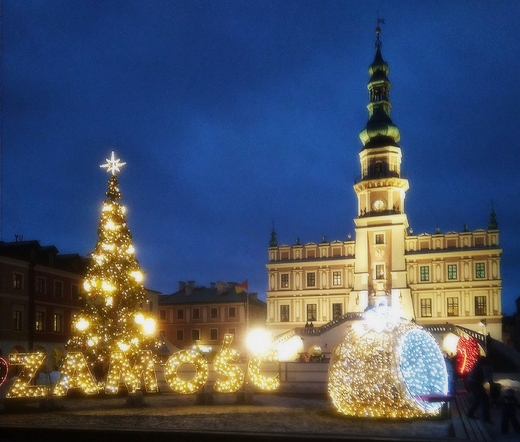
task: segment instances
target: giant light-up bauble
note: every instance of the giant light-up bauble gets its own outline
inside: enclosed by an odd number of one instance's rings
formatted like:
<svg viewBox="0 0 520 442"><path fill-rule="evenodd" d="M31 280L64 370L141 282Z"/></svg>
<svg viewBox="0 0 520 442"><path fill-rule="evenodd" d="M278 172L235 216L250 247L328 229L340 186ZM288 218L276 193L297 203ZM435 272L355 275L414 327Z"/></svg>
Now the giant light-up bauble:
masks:
<svg viewBox="0 0 520 442"><path fill-rule="evenodd" d="M346 337L333 351L329 370L329 394L336 408L342 413L350 416L400 418L410 418L439 414L440 403L428 403L425 398L429 395L447 394L448 384L447 372L442 353L431 334L409 321L396 317L390 307L380 307L368 313L368 319L347 330Z"/></svg>

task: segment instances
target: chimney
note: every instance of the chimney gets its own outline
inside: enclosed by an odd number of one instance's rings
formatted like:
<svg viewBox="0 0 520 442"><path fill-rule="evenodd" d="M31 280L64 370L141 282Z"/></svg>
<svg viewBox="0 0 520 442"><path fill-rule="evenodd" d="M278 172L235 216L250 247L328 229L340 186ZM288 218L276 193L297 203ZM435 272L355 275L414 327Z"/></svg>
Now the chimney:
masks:
<svg viewBox="0 0 520 442"><path fill-rule="evenodd" d="M219 295L220 295L226 292L227 290L227 285L226 283L221 281L217 281L216 286L217 284L217 291Z"/></svg>
<svg viewBox="0 0 520 442"><path fill-rule="evenodd" d="M185 295L187 296L191 295L194 289L195 285L195 281L193 280L189 280L187 285L185 289Z"/></svg>
<svg viewBox="0 0 520 442"><path fill-rule="evenodd" d="M215 289L216 287L216 283L214 282L210 282L210 287L211 289Z"/></svg>
<svg viewBox="0 0 520 442"><path fill-rule="evenodd" d="M258 293L254 293L255 292L251 293L248 293L249 299L252 300L257 300L258 298Z"/></svg>
<svg viewBox="0 0 520 442"><path fill-rule="evenodd" d="M186 286L186 283L183 281L179 281L179 291L184 291Z"/></svg>

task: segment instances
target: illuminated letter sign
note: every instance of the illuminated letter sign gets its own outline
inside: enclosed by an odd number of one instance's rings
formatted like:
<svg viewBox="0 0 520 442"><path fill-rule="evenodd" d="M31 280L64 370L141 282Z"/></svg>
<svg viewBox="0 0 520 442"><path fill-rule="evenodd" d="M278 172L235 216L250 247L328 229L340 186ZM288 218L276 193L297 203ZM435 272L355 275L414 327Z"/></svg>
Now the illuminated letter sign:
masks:
<svg viewBox="0 0 520 442"><path fill-rule="evenodd" d="M267 377L261 374L261 365L265 362L278 362L276 349L271 349L265 352L255 355L251 357L248 363L248 371L250 379L255 385L263 390L270 391L278 389L280 385L280 378L278 373L273 377Z"/></svg>
<svg viewBox="0 0 520 442"><path fill-rule="evenodd" d="M176 392L184 394L191 394L196 392L202 388L206 382L209 375L207 362L202 355L192 350L182 350L173 354L168 360L165 366L165 378L169 386ZM192 364L195 368L195 376L190 380L183 380L179 378L177 373L178 369L183 364Z"/></svg>
<svg viewBox="0 0 520 442"><path fill-rule="evenodd" d="M99 392L99 388L88 367L84 355L80 352L72 352L67 354L61 368L61 373L59 379L54 388L53 394L56 396L65 396L70 388L77 388L88 394L93 394Z"/></svg>
<svg viewBox="0 0 520 442"><path fill-rule="evenodd" d="M122 377L129 393L133 393L141 388L141 379L143 376L146 392L152 393L158 391L158 386L152 352L149 350L139 351L132 369L127 358L123 352L115 352L111 354L110 364L105 389L105 393L114 394L118 392L120 380Z"/></svg>
<svg viewBox="0 0 520 442"><path fill-rule="evenodd" d="M215 356L214 363L214 371L229 378L226 380L217 379L214 385L214 389L219 392L227 393L236 392L242 386L244 379L244 375L241 369L235 365L230 364L230 362L236 362L239 357L239 352L230 348L234 336L231 334L224 334L224 340L221 351Z"/></svg>
<svg viewBox="0 0 520 442"><path fill-rule="evenodd" d="M40 397L45 397L47 393L47 387L44 385L30 385L37 371L40 367L46 356L44 353L33 353L31 354L12 354L10 357L10 363L14 365L22 365L23 367L21 373L7 393L6 398L14 398L27 397L31 398Z"/></svg>

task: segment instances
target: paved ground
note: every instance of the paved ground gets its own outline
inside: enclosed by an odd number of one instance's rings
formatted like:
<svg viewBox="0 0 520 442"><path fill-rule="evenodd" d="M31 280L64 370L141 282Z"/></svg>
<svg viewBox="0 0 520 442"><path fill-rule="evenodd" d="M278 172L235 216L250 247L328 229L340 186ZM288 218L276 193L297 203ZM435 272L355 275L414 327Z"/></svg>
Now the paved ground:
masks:
<svg viewBox="0 0 520 442"><path fill-rule="evenodd" d="M22 430L30 428L37 430L23 439L39 442L56 435L44 432L48 430L64 430L62 440L110 440L110 435L119 436L121 431L127 432L125 438L136 440L135 434L144 434L149 442L161 440L175 433L176 442L194 439L189 434L209 434L212 440L220 440L216 436L221 435L226 442L248 439L252 442L256 435L267 435L271 442L296 438L302 439L335 438L359 440L378 440L455 441L451 418L439 418L400 420L350 418L337 413L329 398L316 396L285 396L274 394L254 394L252 404L237 404L235 395L213 395L214 403L199 405L195 395L184 396L172 393L159 393L144 396L142 406L129 406L126 397L105 395L93 398L65 398L57 401L58 409L46 411L39 409L39 402L33 402L18 410L0 409L0 441L21 439L10 435L22 434ZM493 424L484 424L493 442L506 442L520 439L517 434L502 435L500 428L500 409L492 408ZM502 383L504 388L512 386L520 396L520 381L497 376L494 381ZM95 435L87 439L88 434Z"/></svg>
<svg viewBox="0 0 520 442"><path fill-rule="evenodd" d="M292 397L262 394L253 396L253 405L237 405L235 395L215 395L214 405L196 405L196 396L184 396L168 393L144 396L145 407L129 407L125 397L111 397L61 400L63 409L50 412L41 412L34 407L24 412L5 412L0 414L0 427L23 428L56 428L109 429L212 432L283 435L298 435L304 438L311 436L326 436L329 440L337 436L365 440L388 438L396 440L428 440L451 439L451 419L416 419L400 421L349 418L337 413L330 401L325 398Z"/></svg>

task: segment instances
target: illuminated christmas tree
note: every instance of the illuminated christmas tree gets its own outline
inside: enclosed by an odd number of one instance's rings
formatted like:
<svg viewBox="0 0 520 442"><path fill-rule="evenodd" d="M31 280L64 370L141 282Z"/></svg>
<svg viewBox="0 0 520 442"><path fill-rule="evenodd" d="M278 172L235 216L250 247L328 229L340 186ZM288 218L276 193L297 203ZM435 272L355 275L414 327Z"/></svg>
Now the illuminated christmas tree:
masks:
<svg viewBox="0 0 520 442"><path fill-rule="evenodd" d="M120 203L121 193L118 187L117 174L126 163L116 160L113 151L111 159L107 159L107 163L101 166L111 174L108 184L107 199L104 201L98 230L98 240L94 250L91 254L91 262L87 270L84 285L86 305L74 322L73 334L68 344L69 349L82 351L90 365L107 365L111 353L123 351L130 358L141 349L155 343L155 321L148 310L143 309L146 299L146 293L143 284L143 274L134 253L134 248L125 215L126 208Z"/></svg>

